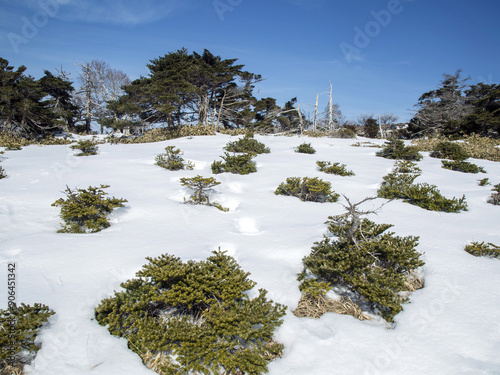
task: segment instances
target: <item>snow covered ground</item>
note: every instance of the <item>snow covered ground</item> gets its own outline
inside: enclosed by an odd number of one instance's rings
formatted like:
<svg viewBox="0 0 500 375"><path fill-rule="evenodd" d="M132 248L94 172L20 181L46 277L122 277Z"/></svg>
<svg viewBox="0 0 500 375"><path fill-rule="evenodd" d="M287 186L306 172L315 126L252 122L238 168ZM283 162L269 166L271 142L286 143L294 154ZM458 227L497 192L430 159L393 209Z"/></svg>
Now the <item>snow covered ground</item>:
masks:
<svg viewBox="0 0 500 375"><path fill-rule="evenodd" d="M8 178L0 180L0 274L5 275L8 263L17 262L17 303L44 303L56 312L40 336L41 348L31 371L32 375L115 374L145 375L154 373L143 366L139 357L127 348L126 340L112 336L93 319L93 311L101 299L109 296L146 263L145 257L169 253L187 259L202 260L220 247L234 257L260 288L268 289L268 297L289 307L284 323L276 332L276 339L285 345L284 356L269 365L270 375L315 374L370 374L500 374L500 260L474 257L462 250L469 241L485 241L500 244L500 207L486 203L492 186L479 187L477 180L488 176L493 184L500 183L500 163L481 160L471 160L486 170L487 174L472 175L442 169L440 160L426 156L418 164L424 173L415 181L435 184L446 197L466 195L469 210L460 214L432 212L398 201L391 202L370 220L393 224L395 234L420 236L418 250L423 253L425 288L411 294L411 301L396 318L397 326L389 330L381 320L359 321L351 317L329 313L319 319L297 318L292 313L300 298L296 276L302 269L301 260L326 231L326 217L344 212L340 203L313 203L273 194L276 187L288 177L318 177L331 182L334 190L347 196L354 202L375 194L384 176L390 171L395 162L375 156L377 149L350 146L355 140L262 136L255 137L271 149L271 153L256 156L258 172L243 176L224 173L215 176L220 183L211 198L231 210L223 212L211 207L180 204L191 193L179 183L179 177L213 176L209 165L223 154L223 147L235 137L219 136L184 138L158 143L130 145L99 145L99 156L75 157L69 146L32 146L0 155ZM60 227L59 208L50 205L62 196L66 186L84 188L109 183L108 195L129 200L125 207L115 210L111 216L112 226L96 234L56 234ZM185 152L184 158L197 164L193 171L168 171L154 165L154 158L168 145L174 145ZM333 176L317 171L316 160L341 162L357 174L352 177ZM293 148L306 141L318 151L313 155L295 153ZM0 308L7 307L7 281L4 275L0 287ZM384 200L378 199L365 204L367 209L379 206Z"/></svg>

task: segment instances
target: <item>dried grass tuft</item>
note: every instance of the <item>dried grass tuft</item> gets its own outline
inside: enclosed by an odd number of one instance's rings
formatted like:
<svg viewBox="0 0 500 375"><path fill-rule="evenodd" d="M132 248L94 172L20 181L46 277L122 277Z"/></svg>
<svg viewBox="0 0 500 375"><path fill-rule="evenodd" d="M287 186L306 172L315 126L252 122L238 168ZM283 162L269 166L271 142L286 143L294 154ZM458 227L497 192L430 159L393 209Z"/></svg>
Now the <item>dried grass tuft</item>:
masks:
<svg viewBox="0 0 500 375"><path fill-rule="evenodd" d="M297 309L293 311L293 314L298 317L309 317L317 319L326 313L329 312L346 315L350 315L357 319L362 321L371 319L368 315L364 314L360 307L347 297L341 297L338 301L325 296L313 297L308 294L302 296L301 300L299 301Z"/></svg>
<svg viewBox="0 0 500 375"><path fill-rule="evenodd" d="M1 362L0 363L0 375L23 375L23 365L19 363L18 363L13 366L12 366L8 364L4 361L3 361Z"/></svg>
<svg viewBox="0 0 500 375"><path fill-rule="evenodd" d="M409 292L413 292L415 291L423 288L425 284L423 279L419 278L417 274L413 272L409 274L407 279L405 283L405 286Z"/></svg>

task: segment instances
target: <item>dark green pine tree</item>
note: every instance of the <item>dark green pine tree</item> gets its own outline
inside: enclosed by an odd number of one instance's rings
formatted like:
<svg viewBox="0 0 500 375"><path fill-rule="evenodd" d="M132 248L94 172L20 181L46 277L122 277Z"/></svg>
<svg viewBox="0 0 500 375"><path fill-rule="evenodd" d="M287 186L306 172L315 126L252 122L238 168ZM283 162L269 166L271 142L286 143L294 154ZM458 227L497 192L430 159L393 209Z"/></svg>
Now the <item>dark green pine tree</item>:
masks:
<svg viewBox="0 0 500 375"><path fill-rule="evenodd" d="M461 130L466 134L470 134L474 133L484 135L500 134L500 84L487 84L481 83L472 86L466 92L467 98L473 106L473 111L470 115L466 117L462 123Z"/></svg>

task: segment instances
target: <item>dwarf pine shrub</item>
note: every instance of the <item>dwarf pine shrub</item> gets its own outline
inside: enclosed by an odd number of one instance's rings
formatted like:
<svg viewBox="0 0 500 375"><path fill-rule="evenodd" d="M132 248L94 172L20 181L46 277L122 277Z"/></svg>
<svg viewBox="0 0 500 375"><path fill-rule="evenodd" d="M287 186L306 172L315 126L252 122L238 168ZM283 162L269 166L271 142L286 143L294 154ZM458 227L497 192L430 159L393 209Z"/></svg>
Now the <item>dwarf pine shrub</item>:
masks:
<svg viewBox="0 0 500 375"><path fill-rule="evenodd" d="M0 168L0 179L6 178L7 176L7 175L4 168L1 165Z"/></svg>
<svg viewBox="0 0 500 375"><path fill-rule="evenodd" d="M389 321L393 321L395 315L403 309L402 304L408 300L408 281L424 263L420 258L421 254L417 252L418 237L409 236L405 237L395 236L393 232L385 232L393 225L385 224L377 224L365 218L361 219L355 215L344 214L330 217L327 222L329 233L337 238L325 235L322 241L315 243L309 256L303 258L304 270L299 274L300 288L303 294L312 298L318 298L333 289L352 299L365 308Z"/></svg>
<svg viewBox="0 0 500 375"><path fill-rule="evenodd" d="M164 154L160 154L155 157L156 165L166 169L174 171L184 169L192 170L195 166L189 160L186 164L182 157L183 153L180 149L176 149L175 146L168 146L164 148L166 152Z"/></svg>
<svg viewBox="0 0 500 375"><path fill-rule="evenodd" d="M75 156L85 156L96 155L98 152L98 143L91 140L79 140L76 145L74 145L70 146L71 149L76 150L80 150L80 153Z"/></svg>
<svg viewBox="0 0 500 375"><path fill-rule="evenodd" d="M414 146L405 146L404 141L397 139L387 141L384 145L383 149L377 152L376 155L382 157L390 159L407 160L414 161L418 161L422 159L422 155L418 151L418 149Z"/></svg>
<svg viewBox="0 0 500 375"><path fill-rule="evenodd" d="M480 186L484 186L491 185L490 181L489 183L489 178L484 178L479 180L478 181L478 185Z"/></svg>
<svg viewBox="0 0 500 375"><path fill-rule="evenodd" d="M44 305L36 303L32 306L22 303L18 306L11 304L8 309L0 310L0 374L6 374L17 373L21 374L23 366L32 362L37 352L40 348L40 344L35 343L35 339L43 325L54 312Z"/></svg>
<svg viewBox="0 0 500 375"><path fill-rule="evenodd" d="M472 255L477 256L482 256L496 258L500 258L500 246L495 245L491 243L477 242L473 242L470 244L465 246L465 251Z"/></svg>
<svg viewBox="0 0 500 375"><path fill-rule="evenodd" d="M231 155L228 153L226 151L222 157L223 161L214 161L211 166L212 172L216 174L227 172L235 174L241 174L243 175L256 172L257 171L256 164L252 159L255 155L246 153L240 154L235 154Z"/></svg>
<svg viewBox="0 0 500 375"><path fill-rule="evenodd" d="M488 203L490 203L496 205L500 205L500 183L493 186L492 193L489 199L488 198Z"/></svg>
<svg viewBox="0 0 500 375"><path fill-rule="evenodd" d="M486 171L481 167L469 162L461 160L442 160L442 164L443 164L442 168L465 173L471 173L476 174L480 172L482 173L486 173Z"/></svg>
<svg viewBox="0 0 500 375"><path fill-rule="evenodd" d="M337 202L340 195L333 191L332 191L330 182L324 181L316 177L312 178L306 177L303 178L295 177L286 178L286 182L280 184L274 193L277 195L293 196L297 197L303 201L320 202Z"/></svg>
<svg viewBox="0 0 500 375"><path fill-rule="evenodd" d="M300 153L312 154L316 153L316 150L312 147L310 143L304 143L295 148L295 152Z"/></svg>
<svg viewBox="0 0 500 375"><path fill-rule="evenodd" d="M106 198L107 193L103 189L109 188L109 185L101 185L100 188L91 186L87 189L80 189L72 190L67 186L65 191L66 199L61 198L54 202L51 206L61 206L61 211L60 216L64 222L63 228L58 231L60 233L93 233L98 232L110 226L107 216L111 213L114 208L120 207L124 207L125 199L111 198Z"/></svg>
<svg viewBox="0 0 500 375"><path fill-rule="evenodd" d="M382 198L391 199L401 199L406 202L432 211L455 212L459 212L463 210L467 210L467 204L463 195L460 199L454 198L449 199L442 196L437 186L424 183L420 183L414 184L414 180L420 175L420 169L415 169L409 173L400 173L397 168L407 168L400 164L396 166L396 170L383 177L383 181L378 191L378 196Z"/></svg>
<svg viewBox="0 0 500 375"><path fill-rule="evenodd" d="M319 171L325 172L325 173L329 174L333 174L343 176L353 176L355 175L353 171L349 170L346 169L346 165L345 164L335 163L324 161L317 161L316 163L318 166Z"/></svg>
<svg viewBox="0 0 500 375"><path fill-rule="evenodd" d="M237 153L260 154L266 153L270 153L270 149L260 142L255 139L253 133L248 132L244 137L237 140L233 142L229 142L224 149L229 152Z"/></svg>
<svg viewBox="0 0 500 375"><path fill-rule="evenodd" d="M215 202L210 202L209 196L207 192L211 188L220 184L214 177L206 178L199 175L196 176L191 178L180 178L181 185L185 186L193 190L193 194L189 197L191 198L185 203L196 204L201 204L210 206L214 206L222 211L228 211L229 209L222 207L219 203Z"/></svg>
<svg viewBox="0 0 500 375"><path fill-rule="evenodd" d="M232 257L221 251L215 251L207 260L182 262L180 258L167 254L154 258L147 258L149 263L136 273L136 277L121 284L124 290L101 302L95 310L96 320L114 335L127 338L130 349L141 355L145 364L162 374L261 374L267 372L267 364L282 353L283 346L273 340L273 332L281 323L287 307L266 299L266 290L260 289L257 297L251 299L247 293L257 285L248 278L249 273L244 272ZM162 358L152 364L149 358Z"/></svg>
<svg viewBox="0 0 500 375"><path fill-rule="evenodd" d="M431 157L443 159L447 159L459 161L463 161L469 157L469 155L465 149L460 144L449 141L443 141L436 144L434 149L430 154Z"/></svg>

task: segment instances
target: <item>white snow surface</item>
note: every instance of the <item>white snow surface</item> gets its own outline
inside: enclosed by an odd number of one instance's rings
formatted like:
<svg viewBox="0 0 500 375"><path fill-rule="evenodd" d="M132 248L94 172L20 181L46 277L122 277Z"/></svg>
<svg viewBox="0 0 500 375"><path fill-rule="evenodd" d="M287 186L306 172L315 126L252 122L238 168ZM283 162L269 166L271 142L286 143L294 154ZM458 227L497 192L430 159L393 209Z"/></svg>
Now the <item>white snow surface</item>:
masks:
<svg viewBox="0 0 500 375"><path fill-rule="evenodd" d="M19 151L6 151L1 164L9 177L0 181L0 265L5 276L8 263L17 263L16 302L46 304L56 312L38 337L42 347L29 373L33 375L120 374L140 375L153 374L127 346L126 339L114 337L94 320L94 308L147 263L146 258L168 253L186 260L202 260L219 248L228 252L261 288L268 290L268 298L288 306L287 315L274 336L285 346L283 357L269 364L269 375L430 374L500 374L500 260L474 257L464 251L464 246L472 241L500 243L500 207L486 203L492 186L480 187L477 180L488 176L493 184L500 183L500 163L473 159L489 173L475 175L441 169L441 160L426 156L418 164L424 173L415 181L436 184L443 195L459 197L465 194L469 209L460 213L433 212L399 201L392 201L369 219L394 225L392 231L401 236L420 236L418 250L423 253L425 287L413 293L391 329L380 318L362 322L348 316L327 313L319 319L297 318L291 313L300 299L297 276L302 269L302 258L310 253L312 245L325 234L327 216L344 213L342 204L303 202L296 198L275 195L273 190L288 177L318 177L331 182L334 190L345 195L355 202L376 194L384 176L392 169L394 161L374 156L377 149L350 145L363 140L272 136L255 136L272 150L256 157L258 172L247 175L211 174L210 164L223 154L223 147L236 137L218 135L177 139L158 143L125 145L101 144L97 156L75 157L69 146L28 146ZM112 226L96 234L57 234L60 227L59 208L50 205L63 196L66 186L83 188L108 184L108 195L127 199L126 207L117 209L111 215ZM213 176L222 183L213 189L211 199L231 209L224 213L212 207L181 204L191 193L178 182L180 178L198 175ZM184 150L184 158L197 164L194 170L170 172L155 165L153 159L170 144ZM357 174L352 177L341 177L317 171L316 160L341 162ZM318 152L313 155L295 153L293 148L304 142L310 143ZM0 308L7 307L7 280L3 275L0 290ZM364 204L365 210L377 207L387 200L377 199Z"/></svg>

